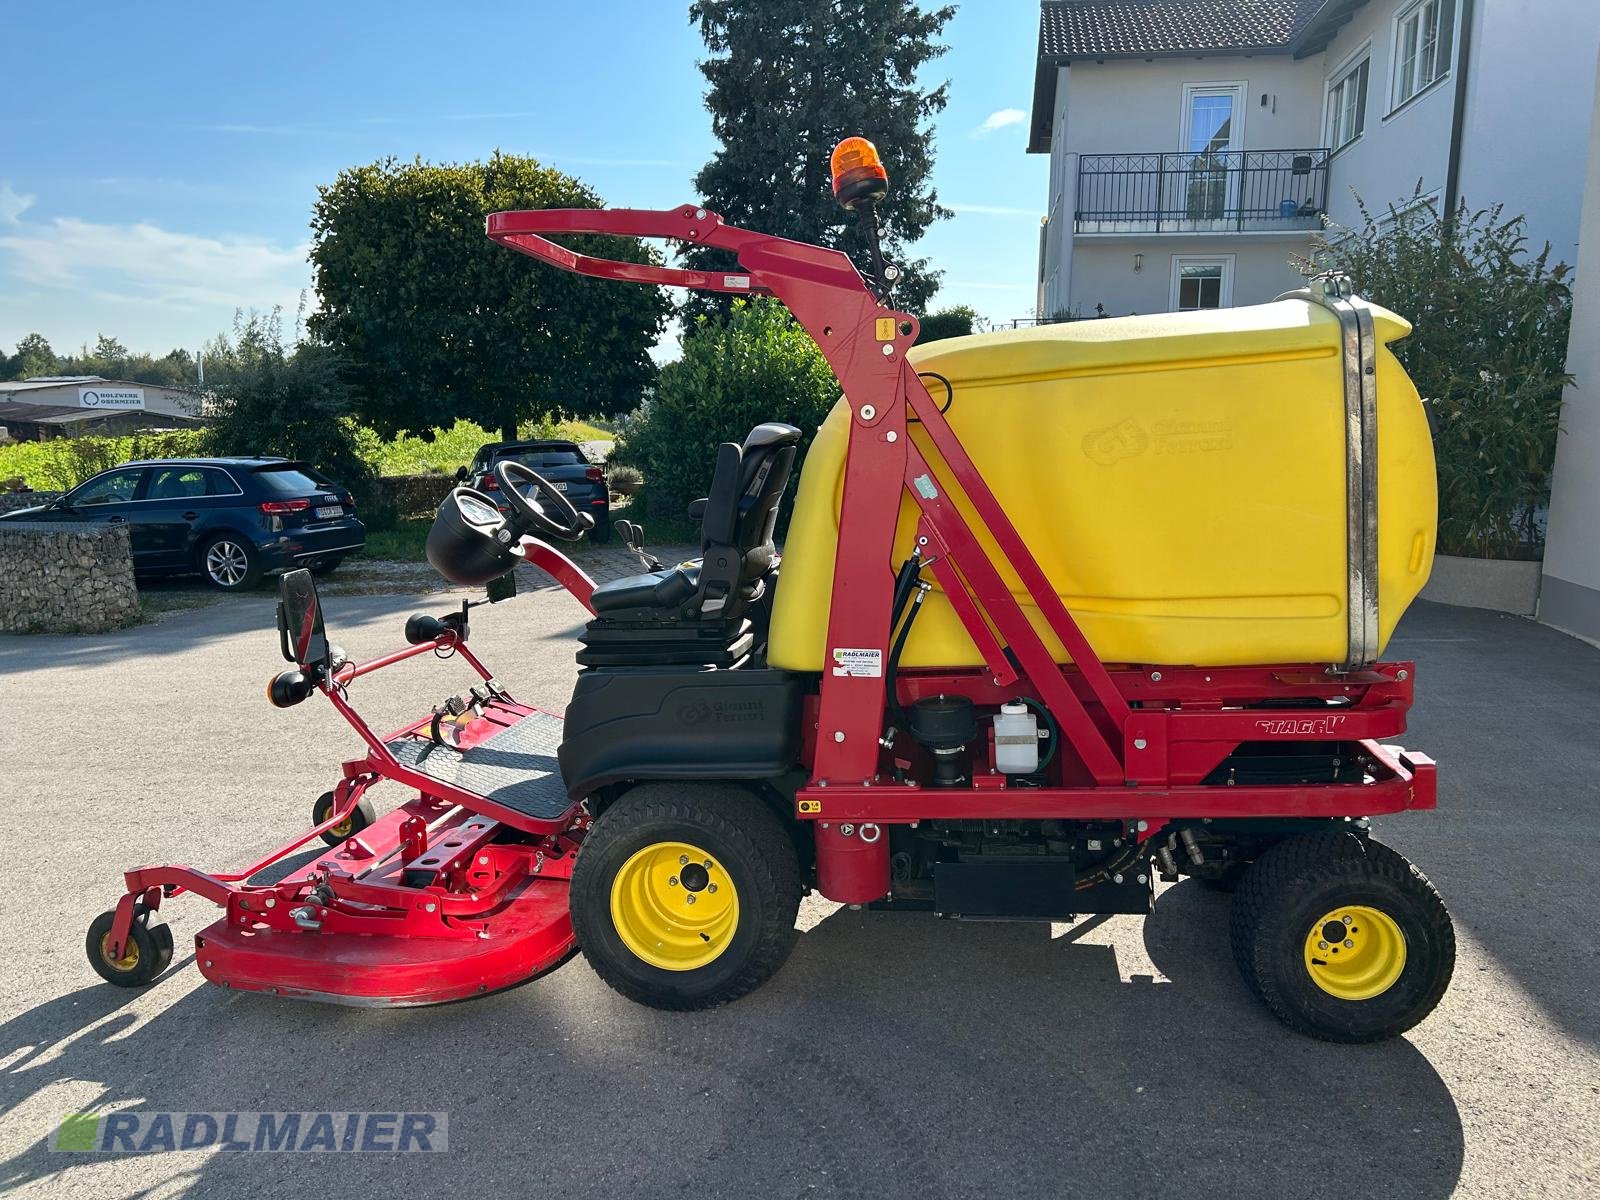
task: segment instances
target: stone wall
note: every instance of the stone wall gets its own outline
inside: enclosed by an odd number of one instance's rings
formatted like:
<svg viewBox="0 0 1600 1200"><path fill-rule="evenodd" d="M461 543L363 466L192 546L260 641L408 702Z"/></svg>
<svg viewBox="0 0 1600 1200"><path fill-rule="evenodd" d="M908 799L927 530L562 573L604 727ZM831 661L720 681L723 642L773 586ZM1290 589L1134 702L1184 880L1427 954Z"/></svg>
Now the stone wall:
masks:
<svg viewBox="0 0 1600 1200"><path fill-rule="evenodd" d="M60 497L64 493L58 492L35 492L21 493L0 492L0 513L14 511L21 508L40 506Z"/></svg>
<svg viewBox="0 0 1600 1200"><path fill-rule="evenodd" d="M102 632L133 624L140 616L127 528L98 525L67 525L16 520L0 522L0 632L83 633Z"/></svg>

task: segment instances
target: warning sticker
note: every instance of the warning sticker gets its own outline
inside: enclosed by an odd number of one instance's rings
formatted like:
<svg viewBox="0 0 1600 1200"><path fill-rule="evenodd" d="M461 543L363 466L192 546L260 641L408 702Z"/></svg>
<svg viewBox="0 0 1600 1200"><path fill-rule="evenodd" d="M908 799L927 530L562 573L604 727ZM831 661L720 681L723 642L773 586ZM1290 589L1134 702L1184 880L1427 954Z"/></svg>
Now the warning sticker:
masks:
<svg viewBox="0 0 1600 1200"><path fill-rule="evenodd" d="M833 652L834 667L832 672L834 676L863 677L876 678L882 675L883 650L879 649L835 648Z"/></svg>
<svg viewBox="0 0 1600 1200"><path fill-rule="evenodd" d="M748 276L736 275L724 275L723 287L747 289L752 285Z"/></svg>

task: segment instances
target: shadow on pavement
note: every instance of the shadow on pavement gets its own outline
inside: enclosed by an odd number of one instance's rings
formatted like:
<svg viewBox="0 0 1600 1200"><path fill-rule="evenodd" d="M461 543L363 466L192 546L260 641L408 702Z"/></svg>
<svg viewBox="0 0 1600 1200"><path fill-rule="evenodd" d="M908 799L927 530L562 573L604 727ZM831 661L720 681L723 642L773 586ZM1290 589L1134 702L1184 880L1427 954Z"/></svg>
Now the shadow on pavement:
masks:
<svg viewBox="0 0 1600 1200"><path fill-rule="evenodd" d="M1389 657L1417 659L1417 698L1405 741L1439 760L1439 810L1378 825L1380 835L1403 849L1434 880L1459 926L1478 941L1573 1041L1600 1049L1600 926L1580 917L1600 888L1600 650L1531 620L1420 602L1408 613L1390 648Z"/></svg>
<svg viewBox="0 0 1600 1200"><path fill-rule="evenodd" d="M392 1011L341 1009L196 988L141 1024L115 989L93 985L23 1013L0 1030L0 1102L39 1121L36 1140L0 1167L0 1190L52 1179L85 1159L49 1151L50 1091L69 1080L98 1087L97 1108L191 1111L447 1110L450 1153L395 1161L390 1156L147 1156L118 1166L119 1191L167 1182L179 1195L242 1195L275 1178L274 1190L375 1195L402 1181L408 1195L480 1192L515 1179L519 1194L879 1197L1134 1195L1446 1197L1457 1181L1464 1156L1461 1121L1440 1076L1409 1042L1341 1048L1285 1032L1246 994L1226 953L1226 901L1191 884L1166 891L1144 930L1148 953L1171 982L1121 973L1113 947L1049 935L1050 926L954 924L918 914L837 913L803 936L788 966L766 987L729 1008L698 1014L655 1013L609 993L580 961L526 988L443 1008ZM156 990L194 980L192 965Z"/></svg>

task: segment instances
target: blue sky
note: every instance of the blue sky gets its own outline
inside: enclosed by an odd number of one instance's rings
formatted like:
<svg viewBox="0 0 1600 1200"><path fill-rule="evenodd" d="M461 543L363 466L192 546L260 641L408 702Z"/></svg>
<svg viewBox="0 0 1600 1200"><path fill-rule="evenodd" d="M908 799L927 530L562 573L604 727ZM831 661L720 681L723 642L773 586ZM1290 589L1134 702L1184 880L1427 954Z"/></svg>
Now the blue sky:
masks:
<svg viewBox="0 0 1600 1200"><path fill-rule="evenodd" d="M589 3L419 4L335 0L318 5L110 5L92 1L73 5L12 4L0 16L0 42L10 47L0 125L0 347L38 330L62 353L107 332L138 351L193 347L231 324L234 308L314 303L305 253L314 189L345 167L389 155L443 161L482 158L495 149L531 154L594 185L612 207L668 207L693 199L691 179L714 148L696 64L704 49L687 19L687 0L593 0ZM918 246L946 275L934 307L963 302L998 320L1031 311L1039 219L1046 201L1047 159L1023 154L1037 24L1038 0L967 0L947 29L948 52L929 73L951 82L950 105L939 119L935 185L956 217L935 227Z"/></svg>

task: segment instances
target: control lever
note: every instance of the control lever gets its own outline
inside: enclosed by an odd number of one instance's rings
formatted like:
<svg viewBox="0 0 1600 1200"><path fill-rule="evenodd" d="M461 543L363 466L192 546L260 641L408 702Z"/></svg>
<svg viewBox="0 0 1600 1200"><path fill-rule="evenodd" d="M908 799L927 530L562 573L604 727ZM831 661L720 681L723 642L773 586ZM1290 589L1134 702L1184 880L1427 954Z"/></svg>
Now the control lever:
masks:
<svg viewBox="0 0 1600 1200"><path fill-rule="evenodd" d="M650 571L658 571L662 569L662 563L644 549L644 532L642 526L629 520L621 520L613 523L613 528L628 547L644 564Z"/></svg>

